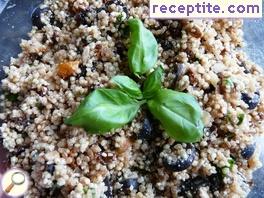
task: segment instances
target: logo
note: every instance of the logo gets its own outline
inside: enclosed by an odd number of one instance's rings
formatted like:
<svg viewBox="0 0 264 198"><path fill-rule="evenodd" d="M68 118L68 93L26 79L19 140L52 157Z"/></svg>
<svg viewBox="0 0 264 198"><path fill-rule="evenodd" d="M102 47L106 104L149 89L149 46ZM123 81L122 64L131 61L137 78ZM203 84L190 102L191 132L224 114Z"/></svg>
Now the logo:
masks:
<svg viewBox="0 0 264 198"><path fill-rule="evenodd" d="M17 197L21 196L25 194L28 188L29 182L28 176L26 172L25 172L20 169L15 168L10 170L9 170L3 175L1 183L1 187L3 192L7 195L11 197Z"/></svg>

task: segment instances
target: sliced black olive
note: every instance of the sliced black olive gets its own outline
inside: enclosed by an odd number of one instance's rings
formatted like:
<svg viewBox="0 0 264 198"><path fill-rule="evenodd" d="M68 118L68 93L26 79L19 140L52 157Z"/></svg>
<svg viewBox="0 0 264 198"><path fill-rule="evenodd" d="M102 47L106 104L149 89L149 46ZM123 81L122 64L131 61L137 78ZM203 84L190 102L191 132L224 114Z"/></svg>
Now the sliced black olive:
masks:
<svg viewBox="0 0 264 198"><path fill-rule="evenodd" d="M251 72L249 70L245 69L244 72L245 74L249 74Z"/></svg>
<svg viewBox="0 0 264 198"><path fill-rule="evenodd" d="M182 36L182 28L180 26L176 27L169 26L169 32L172 37L172 38L177 39L181 38Z"/></svg>
<svg viewBox="0 0 264 198"><path fill-rule="evenodd" d="M213 122L211 127L209 128L210 132L214 132L217 131L218 127L218 124L215 122Z"/></svg>
<svg viewBox="0 0 264 198"><path fill-rule="evenodd" d="M114 4L122 7L123 8L123 12L125 12L128 18L128 9L127 8L122 1L118 0L110 0L106 2L105 5L106 9L108 9L110 5Z"/></svg>
<svg viewBox="0 0 264 198"><path fill-rule="evenodd" d="M142 167L141 169L141 167L133 166L129 169L132 171L135 171L139 174L145 176L148 174L151 174L151 172L149 169L148 171L146 167ZM154 160L150 159L151 162L154 162L152 161Z"/></svg>
<svg viewBox="0 0 264 198"><path fill-rule="evenodd" d="M165 51L173 49L173 45L170 41L166 40L161 40L161 42L160 43L164 51L165 49Z"/></svg>
<svg viewBox="0 0 264 198"><path fill-rule="evenodd" d="M51 24L58 27L58 28L62 29L63 25L63 23L55 19L54 14L52 17L51 15L50 22Z"/></svg>
<svg viewBox="0 0 264 198"><path fill-rule="evenodd" d="M92 25L92 21L88 18L88 14L94 13L92 14L96 15L97 12L98 14L101 10L99 12L99 9L97 10L92 9L88 8L82 11L77 14L76 13L75 19L79 26L80 25L88 25L88 26Z"/></svg>
<svg viewBox="0 0 264 198"><path fill-rule="evenodd" d="M17 126L20 126L24 128L28 126L30 124L29 120L25 117L19 117L21 118L15 117L13 118L9 118L9 120L15 123L16 123ZM17 130L19 129L17 128L16 128ZM19 131L21 131L20 128Z"/></svg>
<svg viewBox="0 0 264 198"><path fill-rule="evenodd" d="M139 139L143 139L148 140L153 138L153 130L154 132L153 126L150 119L147 117L145 117L143 124L143 126L138 136Z"/></svg>
<svg viewBox="0 0 264 198"><path fill-rule="evenodd" d="M243 62L239 64L239 66L244 68L244 73L247 74L251 72L246 68L246 66L245 62Z"/></svg>
<svg viewBox="0 0 264 198"><path fill-rule="evenodd" d="M103 182L105 183L105 186L107 186L107 191L104 192L104 194L105 194L107 198L112 198L113 196L113 192L111 182L109 177L106 177Z"/></svg>
<svg viewBox="0 0 264 198"><path fill-rule="evenodd" d="M46 171L50 173L51 174L53 174L55 170L55 164L48 164L46 168Z"/></svg>
<svg viewBox="0 0 264 198"><path fill-rule="evenodd" d="M241 155L243 158L248 160L249 159L253 156L254 153L256 148L256 144L249 144L251 145L247 145L241 152Z"/></svg>
<svg viewBox="0 0 264 198"><path fill-rule="evenodd" d="M25 152L25 148L23 147L19 147L16 152L13 153L18 156Z"/></svg>
<svg viewBox="0 0 264 198"><path fill-rule="evenodd" d="M224 184L223 182L223 178L220 172L218 172L216 173L211 175L206 178L207 177L198 176L194 178L191 178L181 183L180 188L179 196L184 196L185 198L188 194L189 193L192 195L196 195L198 192L199 188L204 187L209 187L212 193L223 188Z"/></svg>
<svg viewBox="0 0 264 198"><path fill-rule="evenodd" d="M150 113L151 112L147 112L144 118L143 123L142 129L140 131L138 135L138 139L140 139L148 141L153 140L157 138L162 136L162 134L159 130L159 122L157 122Z"/></svg>
<svg viewBox="0 0 264 198"><path fill-rule="evenodd" d="M138 179L136 178L128 178L130 179L126 179L120 182L122 184L122 188L123 192L128 193L132 190L138 190L139 186Z"/></svg>
<svg viewBox="0 0 264 198"><path fill-rule="evenodd" d="M75 16L75 19L79 25L82 24L83 25L87 25L86 16L87 18L86 14L86 10L82 11Z"/></svg>
<svg viewBox="0 0 264 198"><path fill-rule="evenodd" d="M198 60L195 54L191 49L187 49L186 51L187 55L187 57L190 63L193 63L197 61L199 62L199 58Z"/></svg>
<svg viewBox="0 0 264 198"><path fill-rule="evenodd" d="M217 171L217 173L210 175L208 179L209 179L209 183L210 191L213 192L214 192L220 189L224 186L223 179L223 177L221 173L219 172L221 171Z"/></svg>
<svg viewBox="0 0 264 198"><path fill-rule="evenodd" d="M215 88L211 83L208 88L204 90L204 93L207 94L211 93L215 91Z"/></svg>
<svg viewBox="0 0 264 198"><path fill-rule="evenodd" d="M87 71L87 67L81 64L79 67L81 71L82 72L78 73L76 77L77 79L81 77L86 77Z"/></svg>
<svg viewBox="0 0 264 198"><path fill-rule="evenodd" d="M48 12L49 10L48 8L44 8L42 9L39 7L38 7L34 9L31 16L32 21L32 25L38 27L36 28L41 29L46 25L42 22L41 15L44 13Z"/></svg>
<svg viewBox="0 0 264 198"><path fill-rule="evenodd" d="M176 69L175 67L175 73L174 71L175 75L175 79L174 77L173 81L171 85L171 89L172 87L174 89L176 86L179 80L183 74L184 70L184 65L183 64L179 64L178 64Z"/></svg>
<svg viewBox="0 0 264 198"><path fill-rule="evenodd" d="M116 51L120 56L121 59L124 59L126 57L126 53L124 53L128 50L127 49L126 47L122 41L118 41L115 43Z"/></svg>
<svg viewBox="0 0 264 198"><path fill-rule="evenodd" d="M108 0L105 4L106 8L107 8L111 5L113 4L123 6L124 5L122 1L118 0Z"/></svg>
<svg viewBox="0 0 264 198"><path fill-rule="evenodd" d="M210 185L209 180L206 178L200 176L196 176L198 177L188 179L182 182L180 186L180 192L177 194L180 196L184 196L185 198L188 194L189 193L193 195L196 195L200 187L205 187Z"/></svg>
<svg viewBox="0 0 264 198"><path fill-rule="evenodd" d="M189 146L186 148L191 150L191 152L192 153L188 154L187 158L178 158L173 155L172 155L168 153L165 158L164 156L162 161L163 163L163 164L168 170L175 171L177 172L182 171L188 168L192 165L193 161L194 161L196 152L194 147L193 146Z"/></svg>
<svg viewBox="0 0 264 198"><path fill-rule="evenodd" d="M115 33L109 30L105 33L108 35L112 37L113 37Z"/></svg>
<svg viewBox="0 0 264 198"><path fill-rule="evenodd" d="M260 94L259 92L255 92L253 96L254 97L250 97L247 93L242 93L241 95L241 99L248 105L248 109L252 110L256 108L258 105L260 101Z"/></svg>
<svg viewBox="0 0 264 198"><path fill-rule="evenodd" d="M56 181L55 184L50 188L52 189L48 189L48 194L52 195L50 196L53 197L59 198L64 197L61 190L61 187L57 185ZM43 196L46 197L48 196Z"/></svg>
<svg viewBox="0 0 264 198"><path fill-rule="evenodd" d="M104 7L99 7L101 8L97 8L96 11L98 13L99 13L104 10L106 10L106 8Z"/></svg>
<svg viewBox="0 0 264 198"><path fill-rule="evenodd" d="M97 70L96 65L96 63L94 62L92 63L91 72L95 72Z"/></svg>
<svg viewBox="0 0 264 198"><path fill-rule="evenodd" d="M175 72L175 80L178 81L182 75L183 74L184 66L183 64L179 64L177 67L176 71Z"/></svg>

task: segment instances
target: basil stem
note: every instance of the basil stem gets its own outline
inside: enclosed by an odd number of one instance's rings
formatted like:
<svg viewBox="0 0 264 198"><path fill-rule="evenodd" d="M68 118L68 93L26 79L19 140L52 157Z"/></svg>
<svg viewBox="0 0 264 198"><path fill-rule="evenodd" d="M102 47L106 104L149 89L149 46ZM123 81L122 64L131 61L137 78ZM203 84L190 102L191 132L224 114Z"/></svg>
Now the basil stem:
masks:
<svg viewBox="0 0 264 198"><path fill-rule="evenodd" d="M158 67L156 70L149 75L144 83L143 90L144 99L145 98L149 98L153 97L156 92L160 89L162 88L162 83L163 71L162 67Z"/></svg>

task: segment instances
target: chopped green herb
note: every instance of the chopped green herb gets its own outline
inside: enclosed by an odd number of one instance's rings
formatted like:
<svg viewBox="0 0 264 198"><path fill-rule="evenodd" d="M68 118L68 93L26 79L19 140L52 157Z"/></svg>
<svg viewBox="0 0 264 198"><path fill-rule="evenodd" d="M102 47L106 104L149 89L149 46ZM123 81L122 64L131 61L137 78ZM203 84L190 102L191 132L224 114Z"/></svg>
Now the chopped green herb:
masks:
<svg viewBox="0 0 264 198"><path fill-rule="evenodd" d="M224 84L229 87L232 88L234 87L234 84L231 78L228 78L224 79Z"/></svg>
<svg viewBox="0 0 264 198"><path fill-rule="evenodd" d="M18 99L19 95L17 94L9 93L8 92L5 96L6 99L11 102L16 102Z"/></svg>
<svg viewBox="0 0 264 198"><path fill-rule="evenodd" d="M234 166L235 162L236 161L232 158L231 157L228 161L229 165L229 169L232 170Z"/></svg>
<svg viewBox="0 0 264 198"><path fill-rule="evenodd" d="M226 120L231 123L232 121L232 116L230 112L229 111L226 115Z"/></svg>
<svg viewBox="0 0 264 198"><path fill-rule="evenodd" d="M233 169L233 168L235 164L235 160L232 158L231 158L228 160L229 166L225 166L221 168L222 175L225 176L226 176L228 171Z"/></svg>
<svg viewBox="0 0 264 198"><path fill-rule="evenodd" d="M244 120L245 114L240 114L237 116L238 122L236 123L238 126L242 124ZM232 120L232 115L229 111L226 115L226 121L230 123L235 124L233 118Z"/></svg>
<svg viewBox="0 0 264 198"><path fill-rule="evenodd" d="M226 134L226 136L228 139L229 140L233 139L235 137L235 133L232 133L230 132Z"/></svg>
<svg viewBox="0 0 264 198"><path fill-rule="evenodd" d="M87 192L88 197L90 198L91 197L92 198L96 198L96 190L93 188L89 188Z"/></svg>
<svg viewBox="0 0 264 198"><path fill-rule="evenodd" d="M238 123L237 124L238 126L242 124L244 120L245 114L239 114L237 118L238 118Z"/></svg>
<svg viewBox="0 0 264 198"><path fill-rule="evenodd" d="M121 13L117 16L116 20L117 18L117 23L121 23L123 20L123 13Z"/></svg>
<svg viewBox="0 0 264 198"><path fill-rule="evenodd" d="M87 186L83 188L84 195L85 194L89 193L88 192L88 187Z"/></svg>
<svg viewBox="0 0 264 198"><path fill-rule="evenodd" d="M222 176L226 176L228 171L229 171L229 167L225 166L221 169Z"/></svg>
<svg viewBox="0 0 264 198"><path fill-rule="evenodd" d="M197 57L196 56L194 61L197 62L201 63L200 62L200 58Z"/></svg>
<svg viewBox="0 0 264 198"><path fill-rule="evenodd" d="M41 102L37 102L39 103L36 103L36 106L40 111L44 109L45 107Z"/></svg>

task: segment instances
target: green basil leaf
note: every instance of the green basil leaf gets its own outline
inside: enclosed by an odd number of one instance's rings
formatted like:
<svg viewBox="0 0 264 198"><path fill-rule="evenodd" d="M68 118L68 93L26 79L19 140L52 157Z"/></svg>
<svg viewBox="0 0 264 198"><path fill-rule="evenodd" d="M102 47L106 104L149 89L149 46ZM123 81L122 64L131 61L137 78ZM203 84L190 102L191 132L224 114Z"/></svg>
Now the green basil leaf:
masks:
<svg viewBox="0 0 264 198"><path fill-rule="evenodd" d="M227 78L225 79L224 80L224 84L229 87L232 88L234 87L234 84L232 79L231 78Z"/></svg>
<svg viewBox="0 0 264 198"><path fill-rule="evenodd" d="M138 19L129 19L128 22L129 28L131 33L130 38L130 46L128 52L128 56L129 66L132 72L137 75L141 75L146 73L154 66L157 61L158 53L158 45L156 40L152 32L145 28L142 22Z"/></svg>
<svg viewBox="0 0 264 198"><path fill-rule="evenodd" d="M123 126L133 120L137 113L140 107L141 103L136 101L132 99L126 94L119 90L111 89L106 89L98 89L94 91L89 95L85 99L80 105L79 107L71 117L65 120L65 124L82 127L88 132L93 133L102 133L109 132L110 130L119 128Z"/></svg>
<svg viewBox="0 0 264 198"><path fill-rule="evenodd" d="M226 120L227 121L231 123L232 123L232 114L228 111L225 118Z"/></svg>
<svg viewBox="0 0 264 198"><path fill-rule="evenodd" d="M134 81L128 77L127 76L123 76L119 75L120 76L116 76L111 79L111 83L117 86L120 90L124 92L131 97L137 99L142 99L143 97L142 93L138 84Z"/></svg>
<svg viewBox="0 0 264 198"><path fill-rule="evenodd" d="M161 89L162 85L163 70L162 67L158 67L156 70L149 75L144 83L143 90L143 94L144 98L149 98L153 97L154 94L160 89Z"/></svg>
<svg viewBox="0 0 264 198"><path fill-rule="evenodd" d="M235 159L231 158L229 160L228 158L229 168L232 170L235 164Z"/></svg>
<svg viewBox="0 0 264 198"><path fill-rule="evenodd" d="M222 175L225 176L227 175L228 168L231 172L232 171L235 164L235 159L231 158L229 159L228 160L229 166L225 166L221 168Z"/></svg>
<svg viewBox="0 0 264 198"><path fill-rule="evenodd" d="M15 102L19 100L18 99L19 95L17 94L9 93L8 92L5 96L6 99L11 102Z"/></svg>
<svg viewBox="0 0 264 198"><path fill-rule="evenodd" d="M238 118L238 123L237 124L238 126L242 124L244 120L245 116L245 114L239 114L237 118Z"/></svg>
<svg viewBox="0 0 264 198"><path fill-rule="evenodd" d="M203 134L203 130L204 126L202 122L202 111L198 103L193 96L188 94L174 91L166 89L160 89L151 100L148 101L148 106L150 111L161 123L163 127L170 137L174 138L177 141L189 143L196 142L202 138Z"/></svg>

